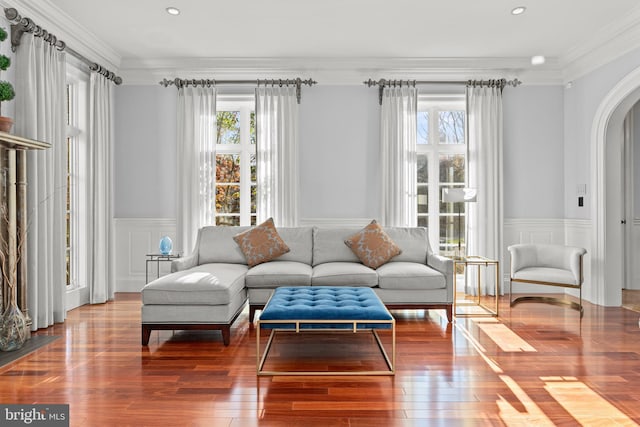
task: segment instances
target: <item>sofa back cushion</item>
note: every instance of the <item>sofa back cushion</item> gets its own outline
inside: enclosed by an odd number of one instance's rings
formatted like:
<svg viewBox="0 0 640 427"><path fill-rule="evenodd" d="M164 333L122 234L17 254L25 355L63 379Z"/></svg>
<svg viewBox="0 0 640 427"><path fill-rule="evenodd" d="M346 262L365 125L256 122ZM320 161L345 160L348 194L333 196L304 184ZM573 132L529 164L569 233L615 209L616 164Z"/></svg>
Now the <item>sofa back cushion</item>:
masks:
<svg viewBox="0 0 640 427"><path fill-rule="evenodd" d="M518 256L514 260L512 257L512 267L516 271L523 268L536 267L541 267L571 270L571 254L575 248L569 246L549 244L519 244L514 246L518 246Z"/></svg>
<svg viewBox="0 0 640 427"><path fill-rule="evenodd" d="M313 242L313 266L328 262L361 262L344 242L345 239L361 230L361 227L314 227ZM428 239L427 229L423 227L383 227L384 230L397 246L401 249L402 253L392 258L389 262L415 262L426 264L427 260L427 254L431 252Z"/></svg>
<svg viewBox="0 0 640 427"><path fill-rule="evenodd" d="M362 227L314 227L313 232L313 266L329 262L353 262L360 263L359 259L353 252L343 241L362 229Z"/></svg>
<svg viewBox="0 0 640 427"><path fill-rule="evenodd" d="M210 263L223 263L246 264L246 258L237 243L233 240L233 236L250 228L247 226L207 226L200 229L198 237L198 265Z"/></svg>
<svg viewBox="0 0 640 427"><path fill-rule="evenodd" d="M200 229L198 244L198 264L217 263L224 263L247 264L246 258L238 245L232 237L252 227L245 226L208 226ZM277 232L291 250L273 261L295 261L311 265L312 255L312 227L297 227L289 228L275 226Z"/></svg>
<svg viewBox="0 0 640 427"><path fill-rule="evenodd" d="M414 262L426 264L427 260L427 255L430 251L427 229L422 227L385 227L384 229L387 234L403 252L392 258L389 262Z"/></svg>
<svg viewBox="0 0 640 427"><path fill-rule="evenodd" d="M289 228L285 227L277 227L278 234L290 249L290 251L273 260L275 261L293 261L311 265L312 259L313 231L313 227L293 227Z"/></svg>

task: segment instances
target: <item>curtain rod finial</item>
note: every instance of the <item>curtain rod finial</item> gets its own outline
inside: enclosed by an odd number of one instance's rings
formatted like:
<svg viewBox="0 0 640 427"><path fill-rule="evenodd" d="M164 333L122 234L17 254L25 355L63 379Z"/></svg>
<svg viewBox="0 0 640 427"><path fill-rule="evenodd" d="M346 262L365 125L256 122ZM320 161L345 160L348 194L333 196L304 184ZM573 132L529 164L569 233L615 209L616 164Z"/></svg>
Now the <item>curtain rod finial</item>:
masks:
<svg viewBox="0 0 640 427"><path fill-rule="evenodd" d="M20 16L15 8L4 8L5 16L9 21L18 21L21 19Z"/></svg>

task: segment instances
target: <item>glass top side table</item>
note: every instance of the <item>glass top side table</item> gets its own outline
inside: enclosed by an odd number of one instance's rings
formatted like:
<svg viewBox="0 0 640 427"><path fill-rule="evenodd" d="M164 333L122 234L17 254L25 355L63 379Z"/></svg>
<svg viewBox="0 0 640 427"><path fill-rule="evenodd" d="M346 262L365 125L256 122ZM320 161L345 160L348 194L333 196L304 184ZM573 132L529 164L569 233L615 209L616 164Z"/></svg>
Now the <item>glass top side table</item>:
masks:
<svg viewBox="0 0 640 427"><path fill-rule="evenodd" d="M149 263L156 263L156 271L155 278L160 278L160 262L170 262L182 256L179 254L166 254L168 255L160 254L146 254L145 271L145 283L149 283Z"/></svg>
<svg viewBox="0 0 640 427"><path fill-rule="evenodd" d="M454 316L498 316L499 312L500 279L499 266L499 261L480 256L473 256L473 255L453 259L454 265L454 276L458 270L458 266L463 266L465 279L464 282L464 297L459 299L456 285L454 288ZM493 295L488 294L483 295L483 278L488 280L490 269L494 270ZM474 288L473 290L475 294L467 294L469 287L469 274L474 267L476 271Z"/></svg>

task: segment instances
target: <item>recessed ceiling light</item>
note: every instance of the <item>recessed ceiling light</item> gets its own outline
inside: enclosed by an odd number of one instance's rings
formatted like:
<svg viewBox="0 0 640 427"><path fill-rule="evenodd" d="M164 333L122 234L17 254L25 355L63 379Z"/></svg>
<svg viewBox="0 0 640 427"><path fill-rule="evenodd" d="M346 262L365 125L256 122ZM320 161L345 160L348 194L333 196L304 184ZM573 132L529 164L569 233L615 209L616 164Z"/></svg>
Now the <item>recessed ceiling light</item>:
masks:
<svg viewBox="0 0 640 427"><path fill-rule="evenodd" d="M541 55L531 56L531 64L534 65L541 65L545 63L546 59L544 56Z"/></svg>
<svg viewBox="0 0 640 427"><path fill-rule="evenodd" d="M167 7L166 10L167 13L171 15L178 15L180 14L180 10L178 8L174 7Z"/></svg>
<svg viewBox="0 0 640 427"><path fill-rule="evenodd" d="M511 11L512 16L513 15L518 15L522 14L526 11L526 7L522 6L520 6L515 8Z"/></svg>

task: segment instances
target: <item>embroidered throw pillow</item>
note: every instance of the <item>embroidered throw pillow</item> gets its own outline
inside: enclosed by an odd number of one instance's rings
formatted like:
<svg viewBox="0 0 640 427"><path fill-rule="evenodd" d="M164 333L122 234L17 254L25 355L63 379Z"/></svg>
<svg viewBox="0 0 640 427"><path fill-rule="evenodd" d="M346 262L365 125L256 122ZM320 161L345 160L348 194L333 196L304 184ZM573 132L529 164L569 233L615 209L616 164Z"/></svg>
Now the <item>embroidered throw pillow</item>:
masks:
<svg viewBox="0 0 640 427"><path fill-rule="evenodd" d="M365 265L371 268L376 269L387 262L395 256L400 254L401 250L374 219L370 224L358 232L346 239L345 243L363 263Z"/></svg>
<svg viewBox="0 0 640 427"><path fill-rule="evenodd" d="M272 218L270 218L263 223L243 232L238 234L233 237L234 241L238 244L244 255L247 261L248 266L252 267L259 264L270 261L290 251L290 249L278 234Z"/></svg>

